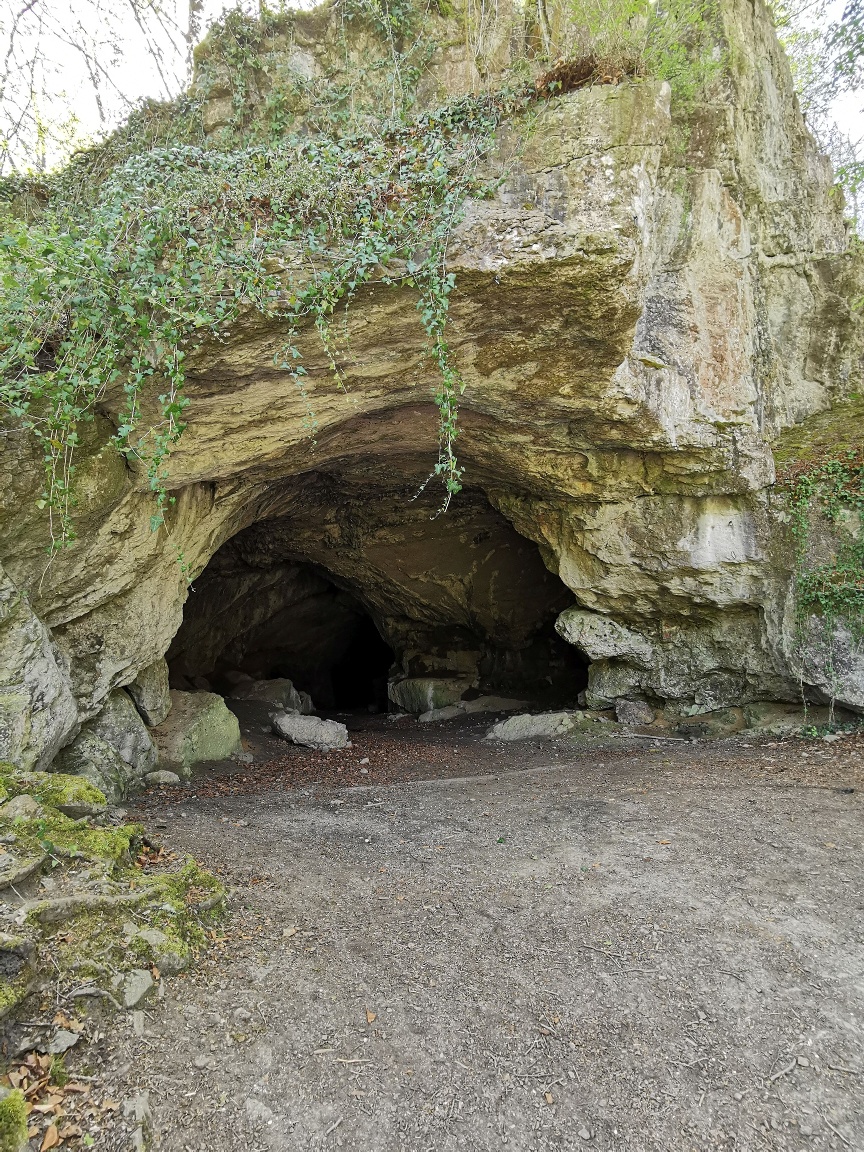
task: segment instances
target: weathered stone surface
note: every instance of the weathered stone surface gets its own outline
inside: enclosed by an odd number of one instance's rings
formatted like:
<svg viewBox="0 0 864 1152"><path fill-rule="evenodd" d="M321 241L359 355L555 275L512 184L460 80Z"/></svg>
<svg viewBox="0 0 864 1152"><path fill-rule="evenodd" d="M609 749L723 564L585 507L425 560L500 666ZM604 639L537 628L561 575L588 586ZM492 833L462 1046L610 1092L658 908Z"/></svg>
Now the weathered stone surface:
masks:
<svg viewBox="0 0 864 1152"><path fill-rule="evenodd" d="M280 705L285 711L303 713L309 710L300 694L295 688L291 680L283 678L276 678L272 680L241 682L230 693L231 699L253 700Z"/></svg>
<svg viewBox="0 0 864 1152"><path fill-rule="evenodd" d="M326 720L313 716L303 716L297 713L282 713L271 716L274 732L293 743L324 751L336 750L345 747L348 742L348 733L345 725L331 720Z"/></svg>
<svg viewBox="0 0 864 1152"><path fill-rule="evenodd" d="M449 705L444 707L432 709L422 713L418 716L418 721L422 723L432 723L461 717L466 715L465 711L457 705Z"/></svg>
<svg viewBox="0 0 864 1152"><path fill-rule="evenodd" d="M143 721L131 698L125 691L117 690L110 694L99 715L82 726L82 732L90 732L114 748L129 767L133 776L142 776L154 768L158 757L157 750Z"/></svg>
<svg viewBox="0 0 864 1152"><path fill-rule="evenodd" d="M203 692L189 693L171 690L171 711L164 723L149 730L158 751L160 765L166 770L174 772L182 778L187 780L195 763L228 758L242 746L238 721L225 704L223 698L215 694Z"/></svg>
<svg viewBox="0 0 864 1152"><path fill-rule="evenodd" d="M427 723L456 718L464 715L478 713L518 711L529 706L529 702L524 700L516 700L511 698L485 695L469 700L461 700L456 704L430 710L422 714L418 718L420 722Z"/></svg>
<svg viewBox="0 0 864 1152"><path fill-rule="evenodd" d="M154 962L162 975L174 975L188 967L191 957L188 950L180 951L167 935L159 929L153 928L144 928L135 933L136 938L144 941L147 944Z"/></svg>
<svg viewBox="0 0 864 1152"><path fill-rule="evenodd" d="M642 727L651 724L655 718L655 710L642 701L629 700L625 698L620 698L614 702L617 721L625 727Z"/></svg>
<svg viewBox="0 0 864 1152"><path fill-rule="evenodd" d="M718 9L731 60L726 77L695 112L686 156L668 146L673 111L668 88L648 80L576 91L537 108L527 140L517 122L500 132L499 185L493 198L469 205L450 244L452 348L464 381L458 447L468 486L440 518L431 488L412 503L437 451L434 373L413 292L371 285L341 318L345 389L318 370L321 346L312 327L299 333L298 348L310 371L308 400L287 386L273 358L285 339L284 324L243 320L217 344L203 346L190 357L188 426L170 457L171 534L149 532L152 498L144 470L125 466L111 447L107 416L84 429L76 481L78 542L44 567L45 527L34 506L43 482L39 450L14 428L1 444L0 557L12 581L0 630L0 755L27 766L47 761L119 686L130 685L174 644L179 674L206 675L261 660L251 673L265 677L293 636L298 667L337 657L349 623L367 610L392 649L402 680L458 678L474 684L491 668L512 667L559 612L559 634L592 659L586 700L596 707L639 696L705 712L765 700L826 699L864 708L864 659L841 624L827 646L818 620L799 630L794 609L794 561L771 453L787 432L851 401L859 374L861 269L826 162L807 133L769 17L760 3L724 0ZM477 68L460 45L446 45L431 68L423 99L440 86L471 91ZM332 51L336 8L317 13L299 50L313 74ZM489 76L508 61L510 32L494 37ZM196 578L218 551L222 559L189 587L175 560L178 548ZM456 701L412 699L410 710L421 713ZM216 131L226 111L213 105L207 123ZM103 410L116 418L121 399L108 395ZM270 64L291 71L287 46ZM315 444L308 439L308 404L315 410Z"/></svg>
<svg viewBox="0 0 864 1152"><path fill-rule="evenodd" d="M556 629L563 638L583 651L594 662L616 658L624 658L628 663L649 669L655 656L649 641L639 634L607 617L575 607L568 609L559 615L556 622Z"/></svg>
<svg viewBox="0 0 864 1152"><path fill-rule="evenodd" d="M405 712L423 713L448 707L457 703L465 691L472 686L470 681L453 678L408 677L389 682L388 691L390 700Z"/></svg>
<svg viewBox="0 0 864 1152"><path fill-rule="evenodd" d="M157 770L146 774L143 781L149 786L179 786L182 782L180 777L177 773L166 770Z"/></svg>
<svg viewBox="0 0 864 1152"><path fill-rule="evenodd" d="M56 771L83 776L104 794L110 802L115 803L127 798L134 787L137 775L123 759L115 747L89 731L82 731L73 742L62 750L52 766Z"/></svg>
<svg viewBox="0 0 864 1152"><path fill-rule="evenodd" d="M35 798L27 794L20 794L0 805L0 818L9 820L22 819L28 820L38 817L42 812L42 808Z"/></svg>
<svg viewBox="0 0 864 1152"><path fill-rule="evenodd" d="M48 764L61 746L75 734L78 728L78 713L67 674L54 649L47 629L34 613L27 598L0 567L0 758L24 769L40 768Z"/></svg>
<svg viewBox="0 0 864 1152"><path fill-rule="evenodd" d="M127 690L145 723L151 727L160 724L167 718L171 705L167 662L162 657L139 671L135 679L127 686Z"/></svg>
<svg viewBox="0 0 864 1152"><path fill-rule="evenodd" d="M532 738L548 738L565 736L578 726L578 715L572 712L562 711L558 712L535 714L523 714L511 717L493 725L488 734L488 738L509 741Z"/></svg>
<svg viewBox="0 0 864 1152"><path fill-rule="evenodd" d="M135 1007L151 994L155 987L155 983L150 972L143 969L133 969L126 977L123 987L123 1003L128 1010Z"/></svg>

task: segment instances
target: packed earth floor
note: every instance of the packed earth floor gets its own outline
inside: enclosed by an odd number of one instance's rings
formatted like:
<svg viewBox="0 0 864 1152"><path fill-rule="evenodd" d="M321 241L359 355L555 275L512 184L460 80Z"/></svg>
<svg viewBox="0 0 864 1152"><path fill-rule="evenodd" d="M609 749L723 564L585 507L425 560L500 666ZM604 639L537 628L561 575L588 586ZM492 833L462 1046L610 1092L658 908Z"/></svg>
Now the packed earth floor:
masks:
<svg viewBox="0 0 864 1152"><path fill-rule="evenodd" d="M191 853L232 887L228 916L193 971L166 979L143 1015L108 1015L66 1059L71 1071L88 1073L118 1105L103 1116L96 1146L119 1150L149 1143L163 1152L247 1152L342 1148L376 1152L446 1152L458 1149L774 1150L864 1149L864 820L864 734L839 739L730 740L699 744L628 739L499 744L483 740L487 724L460 722L433 727L382 717L351 721L353 748L327 756L253 739L254 763L212 766L187 789L148 793L129 814L156 830L170 851Z"/></svg>

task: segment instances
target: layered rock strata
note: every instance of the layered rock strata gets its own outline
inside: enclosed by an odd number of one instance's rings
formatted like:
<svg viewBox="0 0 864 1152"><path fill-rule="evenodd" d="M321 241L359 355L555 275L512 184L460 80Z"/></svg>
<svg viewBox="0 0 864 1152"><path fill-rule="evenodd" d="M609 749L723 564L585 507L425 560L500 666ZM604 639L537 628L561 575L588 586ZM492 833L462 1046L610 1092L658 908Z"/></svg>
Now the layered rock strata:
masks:
<svg viewBox="0 0 864 1152"><path fill-rule="evenodd" d="M451 513L434 520L435 498L410 501L427 476L436 445L435 377L411 290L367 286L339 320L345 389L334 381L312 330L299 338L318 432L309 440L307 402L273 362L285 333L259 320L239 323L222 343L196 352L189 385L188 427L171 458L169 531L150 533L147 479L117 457L109 441L119 402L109 396L83 440L76 486L78 543L45 565L46 525L35 505L42 484L39 454L25 435L11 427L3 438L0 555L5 571L0 628L0 755L25 767L44 766L126 685L148 724L160 721L165 689L149 674L170 649L188 603L194 620L197 578L220 547L237 535L287 564L314 564L314 571L363 605L392 645L403 674L474 675L493 649L506 664L557 611L559 634L591 661L588 703L604 707L625 696L684 712L808 694L864 709L864 659L848 631L838 628L829 660L820 626L795 624L793 556L771 450L789 427L803 425L852 396L859 379L858 265L829 167L805 129L769 18L758 0L723 0L730 75L685 127L676 121L668 87L649 80L589 88L548 101L528 125L514 122L500 133L500 186L491 200L469 204L448 251L457 286L451 301L450 337L465 383L458 448L469 488ZM286 67L318 67L308 25L272 49ZM430 75L454 88L473 82L465 60L444 52ZM277 616L283 607L270 564L258 590ZM204 618L194 642L206 647L210 622ZM221 114L214 104L208 123L218 131Z"/></svg>

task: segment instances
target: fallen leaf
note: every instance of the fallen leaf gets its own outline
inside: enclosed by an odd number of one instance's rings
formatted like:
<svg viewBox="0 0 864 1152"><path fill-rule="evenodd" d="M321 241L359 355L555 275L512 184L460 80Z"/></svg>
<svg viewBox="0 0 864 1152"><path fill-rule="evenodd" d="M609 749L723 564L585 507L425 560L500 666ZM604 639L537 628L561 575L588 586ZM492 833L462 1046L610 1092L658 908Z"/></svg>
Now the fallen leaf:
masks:
<svg viewBox="0 0 864 1152"><path fill-rule="evenodd" d="M51 1124L46 1130L41 1146L40 1152L46 1152L48 1150L59 1146L60 1142L59 1132L55 1124Z"/></svg>
<svg viewBox="0 0 864 1152"><path fill-rule="evenodd" d="M377 1019L377 1013L370 1011L367 1007L366 1011L366 1015L367 1023L371 1024L373 1022Z"/></svg>
<svg viewBox="0 0 864 1152"><path fill-rule="evenodd" d="M28 1138L31 1139L39 1134L39 1128L36 1126L31 1126L27 1131Z"/></svg>
<svg viewBox="0 0 864 1152"><path fill-rule="evenodd" d="M658 840L657 843L661 845L668 845L672 842L671 841L667 839L661 839L663 840Z"/></svg>
<svg viewBox="0 0 864 1152"><path fill-rule="evenodd" d="M119 1103L111 1099L107 1099L102 1102L101 1107L103 1111L115 1112L119 1110Z"/></svg>
<svg viewBox="0 0 864 1152"><path fill-rule="evenodd" d="M295 926L291 926L291 927L284 929L282 934L284 938L288 938L292 937L298 933L298 928Z"/></svg>
<svg viewBox="0 0 864 1152"><path fill-rule="evenodd" d="M554 1098L551 1092L547 1091L544 1095L546 1102L550 1105L554 1103Z"/></svg>
<svg viewBox="0 0 864 1152"><path fill-rule="evenodd" d="M74 1137L80 1137L82 1134L82 1130L79 1125L71 1124L67 1124L60 1130L59 1135L61 1140L65 1140Z"/></svg>

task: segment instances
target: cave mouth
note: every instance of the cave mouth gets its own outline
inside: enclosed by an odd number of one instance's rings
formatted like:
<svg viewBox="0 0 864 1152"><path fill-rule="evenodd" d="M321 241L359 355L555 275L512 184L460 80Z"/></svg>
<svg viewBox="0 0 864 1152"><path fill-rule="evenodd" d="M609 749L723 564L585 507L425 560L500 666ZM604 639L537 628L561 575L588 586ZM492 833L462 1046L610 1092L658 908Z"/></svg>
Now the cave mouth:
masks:
<svg viewBox="0 0 864 1152"><path fill-rule="evenodd" d="M395 659L394 651L381 636L371 617L364 613L359 615L344 649L329 668L320 670L329 682L329 690L321 703L338 711L353 711L365 709L371 712L388 711L388 678ZM277 666L272 673L277 676L286 675L291 679L288 666ZM298 681L297 686L303 690L308 690Z"/></svg>
<svg viewBox="0 0 864 1152"><path fill-rule="evenodd" d="M236 697L239 682L286 679L311 698L316 711L380 711L396 708L393 684L406 679L450 680L442 694L468 700L481 695L505 696L539 708L576 707L587 682L587 660L554 631L557 614L573 604L573 595L544 563L537 544L523 538L480 492L463 492L446 518L431 516L429 509L398 492L369 501L358 486L329 477L305 479L284 501L291 511L256 521L221 546L191 588L181 626L167 655L173 688L210 690Z"/></svg>

